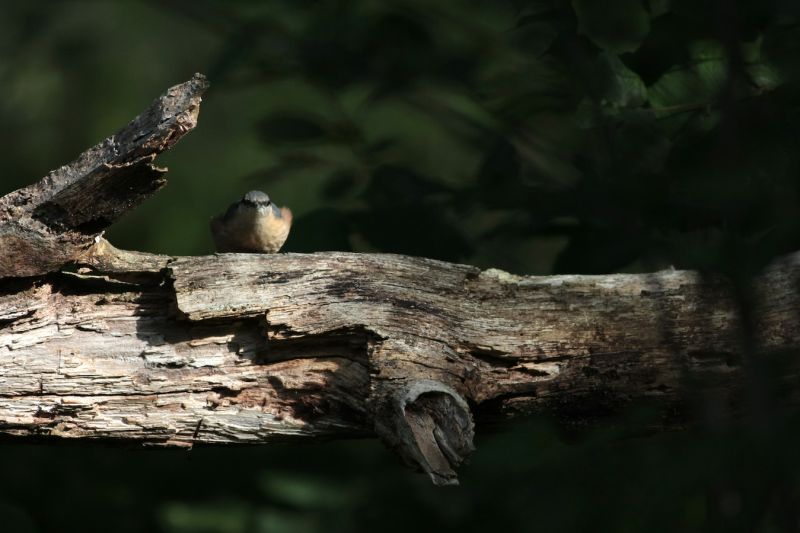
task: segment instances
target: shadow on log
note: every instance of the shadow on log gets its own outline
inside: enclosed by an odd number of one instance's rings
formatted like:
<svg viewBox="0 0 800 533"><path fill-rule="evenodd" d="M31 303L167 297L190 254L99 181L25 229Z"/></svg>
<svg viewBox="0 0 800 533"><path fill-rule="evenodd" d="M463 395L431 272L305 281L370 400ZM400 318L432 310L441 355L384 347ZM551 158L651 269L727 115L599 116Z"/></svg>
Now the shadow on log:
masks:
<svg viewBox="0 0 800 533"><path fill-rule="evenodd" d="M638 275L526 277L427 259L384 254L226 254L198 257L170 257L118 250L100 236L103 228L163 185L165 170L152 165L153 158L194 127L205 80L200 75L171 89L126 128L36 184L0 198L0 433L31 438L108 439L154 445L181 446L262 442L287 439L377 436L438 484L456 484L456 470L473 449L473 410L497 419L544 411L575 425L645 402L658 407L661 418L655 429L679 427L691 422L685 414L696 383L721 397L733 412L740 411L746 379L740 317L727 281L680 270ZM758 358L780 360L785 405L798 404L797 362L800 271L800 254L775 262L754 285Z"/></svg>

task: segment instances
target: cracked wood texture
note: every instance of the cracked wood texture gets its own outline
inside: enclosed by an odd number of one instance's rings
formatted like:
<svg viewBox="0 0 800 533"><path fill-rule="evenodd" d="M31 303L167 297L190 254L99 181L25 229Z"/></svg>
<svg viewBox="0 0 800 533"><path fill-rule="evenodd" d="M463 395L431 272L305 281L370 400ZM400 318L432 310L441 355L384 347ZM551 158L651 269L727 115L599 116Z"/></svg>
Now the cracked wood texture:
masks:
<svg viewBox="0 0 800 533"><path fill-rule="evenodd" d="M0 201L0 277L35 276L58 270L64 264L77 259L91 247L101 232L123 214L136 206L164 185L166 169L153 165L157 155L171 147L196 125L202 93L208 87L203 75L197 74L190 80L169 89L141 114L118 132L82 154L76 160L53 171L37 183L3 196Z"/></svg>
<svg viewBox="0 0 800 533"><path fill-rule="evenodd" d="M800 253L778 260L755 281L749 312L739 313L733 288L724 279L677 271L632 275L531 277L420 258L381 254L335 253L262 255L226 254L202 257L170 257L118 250L100 236L103 228L163 185L165 170L152 165L154 157L195 126L205 80L201 75L170 89L123 130L34 185L0 198L0 435L44 439L89 439L171 446L260 442L292 438L377 436L439 485L456 483L456 469L472 451L474 427L489 419L541 411L578 425L633 405L652 404L661 415L658 427L676 427L689 422L687 407L698 390L722 400L733 411L739 411L761 361L778 365L784 405L800 404L797 353L800 342Z"/></svg>
<svg viewBox="0 0 800 533"><path fill-rule="evenodd" d="M258 442L302 436L363 436L381 432L383 397L399 383L432 382L442 384L493 417L543 410L581 421L645 400L662 408L665 426L680 422L690 382L702 382L735 402L743 388L741 327L728 284L690 272L672 271L638 275L520 277L498 271L395 255L338 253L262 255L235 254L173 258L151 255L140 273L128 270L132 257L101 241L79 272L5 283L0 309L0 432L13 435L121 439L152 444L187 446L197 443ZM773 265L756 284L759 355L763 356L796 350L800 342L797 326L800 255L793 255ZM791 385L787 401L797 404L797 365L790 356L784 379Z"/></svg>

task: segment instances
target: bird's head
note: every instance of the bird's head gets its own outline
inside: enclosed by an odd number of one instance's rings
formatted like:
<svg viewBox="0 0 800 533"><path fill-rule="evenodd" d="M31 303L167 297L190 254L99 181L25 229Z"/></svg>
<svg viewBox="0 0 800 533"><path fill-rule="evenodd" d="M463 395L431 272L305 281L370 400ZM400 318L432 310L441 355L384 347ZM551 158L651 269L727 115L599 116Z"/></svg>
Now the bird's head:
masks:
<svg viewBox="0 0 800 533"><path fill-rule="evenodd" d="M270 213L277 218L281 218L282 216L281 210L274 204L266 193L257 190L253 190L246 193L242 199L238 203L238 209L255 209L259 212L265 214Z"/></svg>

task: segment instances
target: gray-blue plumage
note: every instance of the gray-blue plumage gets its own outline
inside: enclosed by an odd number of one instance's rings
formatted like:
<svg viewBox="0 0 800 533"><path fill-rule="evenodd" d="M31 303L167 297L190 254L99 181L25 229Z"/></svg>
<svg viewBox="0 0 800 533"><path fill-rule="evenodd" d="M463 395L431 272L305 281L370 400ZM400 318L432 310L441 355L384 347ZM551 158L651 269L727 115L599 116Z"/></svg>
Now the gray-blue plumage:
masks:
<svg viewBox="0 0 800 533"><path fill-rule="evenodd" d="M270 204L271 200L267 194L261 191L253 190L245 194L242 201L258 205L261 204Z"/></svg>
<svg viewBox="0 0 800 533"><path fill-rule="evenodd" d="M211 222L212 235L218 252L244 252L273 253L278 251L288 236L292 220L292 213L287 207L279 208L272 202L267 194L261 191L250 191L239 201L231 205L224 214L213 218Z"/></svg>

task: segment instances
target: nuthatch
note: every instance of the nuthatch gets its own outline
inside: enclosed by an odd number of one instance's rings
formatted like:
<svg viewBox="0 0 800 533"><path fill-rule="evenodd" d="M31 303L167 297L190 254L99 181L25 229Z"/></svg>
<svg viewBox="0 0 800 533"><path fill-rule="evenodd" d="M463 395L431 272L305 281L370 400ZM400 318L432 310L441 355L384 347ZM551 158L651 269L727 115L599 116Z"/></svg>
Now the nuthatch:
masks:
<svg viewBox="0 0 800 533"><path fill-rule="evenodd" d="M231 205L224 214L211 218L211 229L217 252L233 252L274 253L278 251L287 239L292 221L292 212L286 207L278 208L270 199L268 195L260 191L250 191L239 201Z"/></svg>

